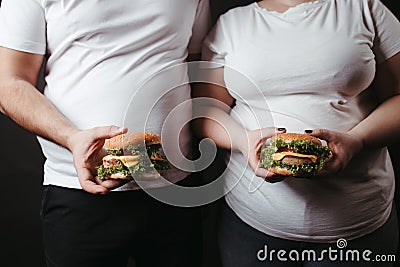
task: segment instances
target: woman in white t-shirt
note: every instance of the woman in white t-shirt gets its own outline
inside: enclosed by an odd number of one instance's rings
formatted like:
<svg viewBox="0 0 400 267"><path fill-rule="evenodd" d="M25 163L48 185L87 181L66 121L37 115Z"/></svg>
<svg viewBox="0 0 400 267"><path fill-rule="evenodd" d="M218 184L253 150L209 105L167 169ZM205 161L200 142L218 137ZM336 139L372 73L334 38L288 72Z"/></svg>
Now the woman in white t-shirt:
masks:
<svg viewBox="0 0 400 267"><path fill-rule="evenodd" d="M400 23L379 0L329 0L309 1L265 0L245 6L233 9L222 16L204 43L203 60L211 61L209 83L198 84L193 96L204 97L220 101L201 106L202 116L211 118L196 121L202 135L211 138L220 147L231 150L227 168L224 174L227 205L223 206L219 223L219 241L223 266L367 266L377 260L380 254L395 254L398 234L396 218L392 204L394 188L394 175L392 165L386 146L396 140L400 133ZM274 175L258 165L260 148L266 139L280 131L307 133L324 140L332 150L333 156L326 165L323 176L307 179L289 177L277 183L266 183Z"/></svg>
<svg viewBox="0 0 400 267"><path fill-rule="evenodd" d="M46 264L50 267L126 267L131 258L137 267L150 266L201 266L200 210L175 206L155 198L153 194L169 192L172 183L184 187L191 186L194 176L189 177L188 172L171 168L163 179L154 179L142 183L132 180L100 180L96 175L95 166L100 164L105 151L103 147L105 140L127 131L136 132L147 131L160 134L162 128L163 144L170 143L164 136L174 136L173 141L178 140L181 154L191 155L191 134L184 125L191 115L191 107L187 105L169 121L180 130L179 138L173 133L166 135L165 122L170 113L179 105L190 100L190 87L187 83L186 62L198 58L202 47L202 41L208 31L209 19L209 0L173 0L169 1L149 0L118 0L114 1L82 0L2 0L0 11L0 110L23 127L37 135L45 157L42 201L40 218ZM46 85L42 96L35 87L44 57ZM23 161L14 158L15 164L21 165L30 160L30 156L23 152ZM2 161L0 167L12 169ZM28 187L23 180L20 187ZM2 266L7 266L2 256Z"/></svg>

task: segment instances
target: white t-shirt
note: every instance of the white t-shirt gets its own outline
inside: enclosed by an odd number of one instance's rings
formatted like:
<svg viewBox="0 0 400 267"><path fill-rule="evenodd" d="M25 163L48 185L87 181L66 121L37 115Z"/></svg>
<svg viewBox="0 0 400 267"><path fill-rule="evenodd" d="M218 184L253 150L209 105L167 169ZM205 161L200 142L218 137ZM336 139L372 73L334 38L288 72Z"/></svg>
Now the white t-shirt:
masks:
<svg viewBox="0 0 400 267"><path fill-rule="evenodd" d="M225 64L225 81L229 91L236 99L236 104L230 115L249 129L273 126L287 128L288 132L302 132L306 129L324 128L344 132L355 126L376 107L368 87L374 78L376 61L381 62L400 52L400 23L379 0L320 0L313 2L301 4L282 13L266 10L255 3L229 11L221 17L204 42L203 59ZM277 237L294 240L324 242L333 242L340 238L353 239L374 231L386 221L390 213L394 189L394 175L389 155L386 148L364 151L352 160L344 171L331 177L311 179L289 178L277 183L268 183L254 175L240 152L232 152L225 178L226 202L243 221L262 232Z"/></svg>
<svg viewBox="0 0 400 267"><path fill-rule="evenodd" d="M85 0L56 1L52 0L3 0L0 15L0 45L15 50L48 55L45 80L47 84L44 94L57 107L59 111L81 129L110 125L126 126L131 131L149 131L160 133L166 116L178 104L190 98L190 87L186 84L170 92L171 87L187 83L186 66L174 67L185 62L188 54L200 53L202 41L209 28L209 0L141 0L135 1L119 0L107 1ZM46 157L44 183L74 188L80 188L70 152L50 141L38 138ZM189 154L190 138L187 129L183 129L179 140L183 154ZM189 105L186 112L175 120L177 127L191 115ZM186 173L174 172L169 179L174 182L185 177ZM135 188L133 184L124 186L121 190Z"/></svg>

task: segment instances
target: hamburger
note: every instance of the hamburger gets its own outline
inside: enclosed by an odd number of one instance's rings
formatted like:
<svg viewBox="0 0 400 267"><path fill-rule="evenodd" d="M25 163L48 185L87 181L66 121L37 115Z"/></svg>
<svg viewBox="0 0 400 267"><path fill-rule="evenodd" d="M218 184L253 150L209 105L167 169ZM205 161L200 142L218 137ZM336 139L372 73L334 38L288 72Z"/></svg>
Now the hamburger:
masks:
<svg viewBox="0 0 400 267"><path fill-rule="evenodd" d="M317 138L306 134L290 133L279 133L270 139L270 145L263 148L261 152L261 165L273 173L285 176L307 177L314 176L323 167L325 160L331 155L331 151L328 146L323 146L321 141Z"/></svg>
<svg viewBox="0 0 400 267"><path fill-rule="evenodd" d="M102 165L96 167L97 171L97 176L101 179L132 179L133 176L143 178L154 178L159 177L158 171L168 169L171 167L165 157L161 152L161 137L157 134L146 132L131 132L116 136L106 141L104 146L108 154L102 159Z"/></svg>

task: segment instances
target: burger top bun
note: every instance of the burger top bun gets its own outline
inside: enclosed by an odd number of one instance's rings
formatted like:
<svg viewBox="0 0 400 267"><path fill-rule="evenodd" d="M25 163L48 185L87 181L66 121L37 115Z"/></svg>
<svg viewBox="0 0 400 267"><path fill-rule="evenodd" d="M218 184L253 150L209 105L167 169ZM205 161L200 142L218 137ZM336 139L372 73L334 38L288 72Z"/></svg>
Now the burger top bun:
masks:
<svg viewBox="0 0 400 267"><path fill-rule="evenodd" d="M147 132L131 132L129 133L121 134L107 140L106 139L105 146L106 150L111 149L122 149L127 147L130 145L143 145L144 141L146 145L159 144L161 143L161 137L158 135L153 133Z"/></svg>
<svg viewBox="0 0 400 267"><path fill-rule="evenodd" d="M279 133L272 137L272 139L277 139L281 138L286 142L288 143L294 140L301 140L313 142L316 145L322 146L322 142L317 138L306 134L292 133Z"/></svg>

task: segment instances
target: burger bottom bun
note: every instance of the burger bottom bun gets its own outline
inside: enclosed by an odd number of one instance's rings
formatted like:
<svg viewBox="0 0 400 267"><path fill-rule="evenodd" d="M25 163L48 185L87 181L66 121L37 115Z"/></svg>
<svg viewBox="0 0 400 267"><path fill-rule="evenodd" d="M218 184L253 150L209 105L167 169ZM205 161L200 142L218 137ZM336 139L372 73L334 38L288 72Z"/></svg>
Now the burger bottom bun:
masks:
<svg viewBox="0 0 400 267"><path fill-rule="evenodd" d="M156 179L160 177L160 174L157 172L149 172L151 173L140 174L136 174L134 178L131 175L127 176L121 173L115 173L108 176L107 175L107 179L111 179L126 180L133 180L131 179L140 180L147 180Z"/></svg>
<svg viewBox="0 0 400 267"><path fill-rule="evenodd" d="M286 176L290 176L302 178L302 177L305 178L314 176L313 174L301 173L294 173L285 168L277 167L272 167L267 169L269 170L269 171L279 175Z"/></svg>
<svg viewBox="0 0 400 267"><path fill-rule="evenodd" d="M272 167L268 169L269 171L274 173L277 174L287 176L289 176L294 175L290 171L284 168L276 167Z"/></svg>
<svg viewBox="0 0 400 267"><path fill-rule="evenodd" d="M132 179L132 176L127 176L121 173L114 173L112 174L108 176L107 175L107 179L114 179L127 180Z"/></svg>

